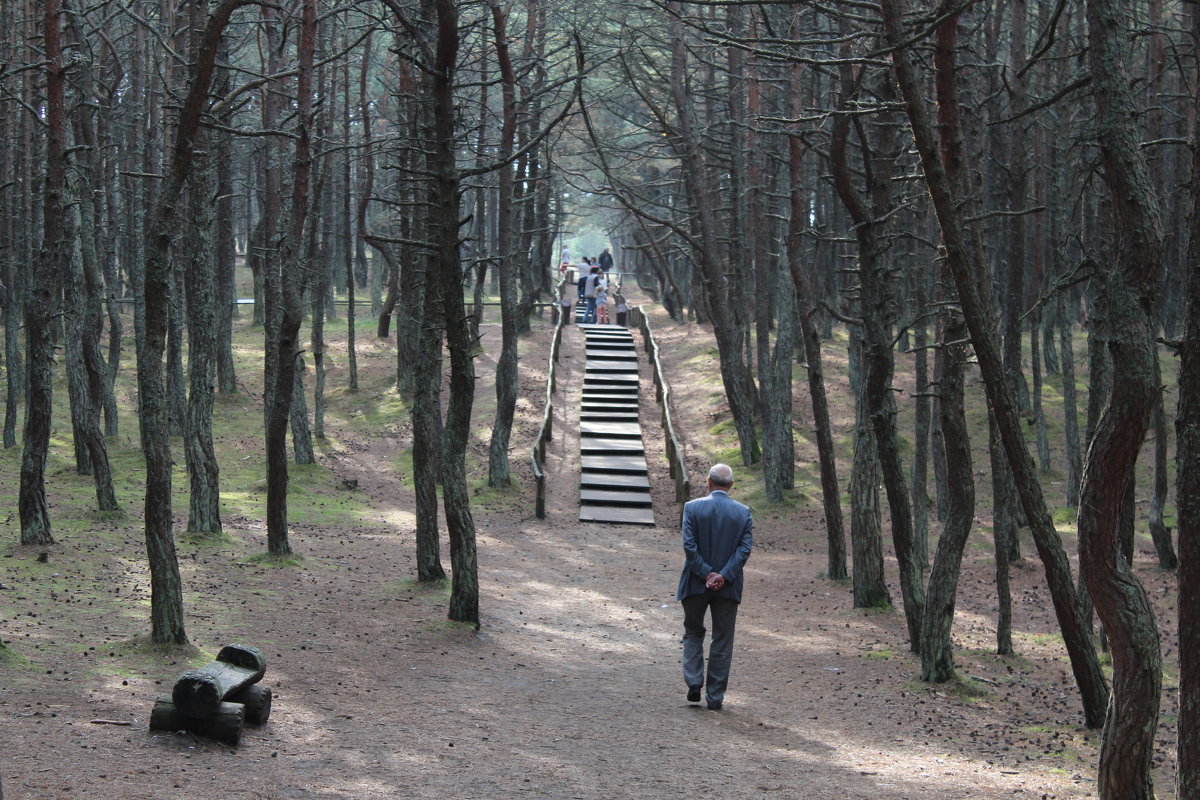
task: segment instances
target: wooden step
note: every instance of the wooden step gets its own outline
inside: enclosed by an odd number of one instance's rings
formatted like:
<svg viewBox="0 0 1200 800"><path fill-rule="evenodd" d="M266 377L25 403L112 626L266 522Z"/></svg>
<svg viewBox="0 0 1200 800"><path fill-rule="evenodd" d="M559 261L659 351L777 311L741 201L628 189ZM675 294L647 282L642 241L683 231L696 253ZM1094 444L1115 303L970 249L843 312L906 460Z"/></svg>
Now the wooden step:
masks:
<svg viewBox="0 0 1200 800"><path fill-rule="evenodd" d="M608 437L584 437L581 441L581 455L644 455L644 448L641 440L616 439Z"/></svg>
<svg viewBox="0 0 1200 800"><path fill-rule="evenodd" d="M652 507L651 495L645 491L623 491L615 490L581 489L581 502L585 504L633 507Z"/></svg>
<svg viewBox="0 0 1200 800"><path fill-rule="evenodd" d="M603 397L598 399L586 397L581 401L581 406L584 410L613 411L626 413L631 411L636 412L639 406L636 396L630 396L627 401L623 402L620 396L611 398Z"/></svg>
<svg viewBox="0 0 1200 800"><path fill-rule="evenodd" d="M580 420L587 419L593 419L599 421L619 421L624 422L639 421L638 409L633 406L623 408L619 407L591 407L585 406L581 411L579 416Z"/></svg>
<svg viewBox="0 0 1200 800"><path fill-rule="evenodd" d="M601 396L618 401L625 399L635 402L639 399L638 385L631 383L619 384L589 383L584 388L582 397L589 399Z"/></svg>
<svg viewBox="0 0 1200 800"><path fill-rule="evenodd" d="M629 374L634 375L638 374L638 367L636 361L623 361L604 359L592 359L588 358L585 367L585 374L598 373L612 373Z"/></svg>
<svg viewBox="0 0 1200 800"><path fill-rule="evenodd" d="M655 525L652 508L638 508L588 505L581 505L579 518L581 522L588 522L618 524Z"/></svg>
<svg viewBox="0 0 1200 800"><path fill-rule="evenodd" d="M580 437L609 437L625 439L642 439L642 434L641 426L637 423L627 421L617 422L591 421L581 422L580 427Z"/></svg>
<svg viewBox="0 0 1200 800"><path fill-rule="evenodd" d="M581 393L582 402L603 402L636 405L639 401L637 393L629 391L630 387L585 387Z"/></svg>
<svg viewBox="0 0 1200 800"><path fill-rule="evenodd" d="M648 471L645 459L643 455L627 456L605 455L607 456L581 456L581 471L602 473L637 474L645 475Z"/></svg>
<svg viewBox="0 0 1200 800"><path fill-rule="evenodd" d="M581 488L614 489L632 490L637 489L649 489L649 482L647 474L627 474L584 471L581 475Z"/></svg>
<svg viewBox="0 0 1200 800"><path fill-rule="evenodd" d="M624 414L609 412L604 413L598 412L584 412L579 415L580 423L624 423L639 424L640 420L637 414ZM636 439L640 441L640 436Z"/></svg>
<svg viewBox="0 0 1200 800"><path fill-rule="evenodd" d="M638 373L594 373L590 372L585 372L584 387L603 386L607 386L636 387L640 381Z"/></svg>
<svg viewBox="0 0 1200 800"><path fill-rule="evenodd" d="M631 347L627 349L616 349L594 348L589 347L585 352L586 357L589 362L593 359L601 359L635 363L639 360L635 350Z"/></svg>

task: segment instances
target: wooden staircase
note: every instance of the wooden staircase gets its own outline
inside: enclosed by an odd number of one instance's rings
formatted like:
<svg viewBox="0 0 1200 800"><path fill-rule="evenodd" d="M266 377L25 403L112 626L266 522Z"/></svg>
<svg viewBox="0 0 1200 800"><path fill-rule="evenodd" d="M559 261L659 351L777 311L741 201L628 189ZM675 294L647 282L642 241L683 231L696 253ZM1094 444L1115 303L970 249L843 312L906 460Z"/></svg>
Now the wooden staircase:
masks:
<svg viewBox="0 0 1200 800"><path fill-rule="evenodd" d="M638 411L639 384L638 360L632 335L625 328L613 325L585 325L579 325L585 336L585 372L580 415L581 476L580 487L580 521L622 524L654 525L654 518Z"/></svg>

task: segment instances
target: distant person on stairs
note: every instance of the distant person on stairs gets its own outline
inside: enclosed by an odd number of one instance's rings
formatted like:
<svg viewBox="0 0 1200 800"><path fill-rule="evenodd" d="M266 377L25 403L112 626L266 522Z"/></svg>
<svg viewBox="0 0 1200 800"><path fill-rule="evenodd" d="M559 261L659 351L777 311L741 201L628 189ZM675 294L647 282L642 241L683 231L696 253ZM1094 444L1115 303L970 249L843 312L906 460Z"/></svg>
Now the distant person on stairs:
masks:
<svg viewBox="0 0 1200 800"><path fill-rule="evenodd" d="M597 285L596 296L597 322L600 324L608 324L610 323L607 305L608 289L608 285L603 272L601 272Z"/></svg>
<svg viewBox="0 0 1200 800"><path fill-rule="evenodd" d="M583 322L585 324L594 324L596 321L597 299L597 294L598 286L602 283L603 279L599 266L592 266L590 272L585 279L584 290L584 298L586 302L586 307Z"/></svg>
<svg viewBox="0 0 1200 800"><path fill-rule="evenodd" d="M702 688L706 689L707 709L721 710L730 672L736 616L742 593L743 569L752 549L752 516L749 508L727 496L734 480L731 467L717 463L709 471L707 482L708 496L690 501L683 507L682 536L685 560L677 592L684 611L684 627L682 664L689 702L700 702ZM704 651L706 611L711 615L712 636L706 677Z"/></svg>
<svg viewBox="0 0 1200 800"><path fill-rule="evenodd" d="M614 265L614 260L609 247L605 247L598 259L599 265L606 276L612 269Z"/></svg>

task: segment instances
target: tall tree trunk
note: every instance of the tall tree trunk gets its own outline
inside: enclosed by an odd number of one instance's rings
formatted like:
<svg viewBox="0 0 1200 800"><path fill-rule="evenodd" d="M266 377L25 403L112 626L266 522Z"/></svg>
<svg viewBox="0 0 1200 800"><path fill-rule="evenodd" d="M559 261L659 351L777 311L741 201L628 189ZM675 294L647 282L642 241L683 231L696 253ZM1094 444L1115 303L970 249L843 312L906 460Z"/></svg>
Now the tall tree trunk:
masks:
<svg viewBox="0 0 1200 800"><path fill-rule="evenodd" d="M827 574L832 579L840 580L847 577L845 533L831 424L825 388L820 336L813 318L818 303L805 269L803 242L808 223L810 208L804 175L804 144L798 133L788 136L788 173L791 186L788 237L788 266L795 292L798 308L798 320L805 357L814 431L817 445L827 542ZM798 63L791 66L789 73L789 91L792 115L798 118L803 115L803 86L804 67ZM801 23L800 10L795 10L792 19L793 36L798 38Z"/></svg>
<svg viewBox="0 0 1200 800"><path fill-rule="evenodd" d="M963 220L962 203L965 170L961 149L953 60L956 16L952 14L938 27L951 41L939 43L940 61L938 70L939 110L946 165L926 108L924 94L904 43L906 38L898 0L884 0L881 4L887 41L892 48L893 67L902 92L913 135L942 232L947 257L988 393L1039 553L1046 568L1047 581L1083 703L1086 724L1093 728L1102 724L1107 704L1107 692L1100 666L1079 611L1068 562L1037 482L1036 468L1024 442L1014 400L1004 378L1002 365L989 323L990 315L980 295L981 262L976 246L969 241Z"/></svg>
<svg viewBox="0 0 1200 800"><path fill-rule="evenodd" d="M145 248L145 342L138 359L138 387L142 403L143 425L143 450L146 462L145 529L151 576L151 639L157 643L187 644L183 615L182 588L172 530L172 488L169 428L162 363L166 337L168 284L170 279L170 248L178 213L180 197L190 171L202 108L209 89L220 36L233 11L251 0L224 0L209 17L181 111L167 176L158 194Z"/></svg>
<svg viewBox="0 0 1200 800"><path fill-rule="evenodd" d="M932 403L930 396L928 346L928 328L925 320L919 316L913 331L913 351L916 394L914 401L914 453L910 471L915 553L923 564L928 564L929 499L927 487ZM918 315L922 315L926 306L923 291L918 290L916 306Z"/></svg>
<svg viewBox="0 0 1200 800"><path fill-rule="evenodd" d="M268 340L268 347L273 349L276 360L272 386L268 398L266 429L267 484L267 527L268 549L272 555L283 556L292 553L289 541L287 496L288 476L287 433L291 417L298 350L298 334L302 319L302 301L310 275L305 259L305 229L308 207L312 159L310 145L313 93L312 77L316 28L315 0L304 0L297 49L298 76L296 113L298 125L291 176L292 188L289 228L282 240L279 255L281 311L277 331Z"/></svg>
<svg viewBox="0 0 1200 800"><path fill-rule="evenodd" d="M1066 501L1073 509L1079 505L1079 489L1082 472L1082 455L1078 424L1078 412L1077 408L1071 321L1066 312L1066 300L1059 298L1059 342L1063 399L1064 432L1067 468L1066 485L1067 494Z"/></svg>
<svg viewBox="0 0 1200 800"><path fill-rule="evenodd" d="M488 482L491 487L507 486L511 483L508 452L517 399L518 369L517 272L513 254L514 190L513 168L506 163L512 156L516 126L515 77L507 44L507 13L496 0L490 1L494 30L494 44L501 76L502 100L502 125L497 158L503 165L499 172L497 259L500 280L501 348L495 371L496 412L489 445Z"/></svg>
<svg viewBox="0 0 1200 800"><path fill-rule="evenodd" d="M190 477L189 510L187 528L188 532L213 534L221 532L219 466L214 447L212 429L214 394L213 381L218 330L218 292L216 288L213 197L215 186L214 180L217 132L206 133L194 159L194 166L190 181L188 251L185 256L188 303L187 307L189 390L184 426L185 459ZM200 10L198 3L193 9L193 14Z"/></svg>
<svg viewBox="0 0 1200 800"><path fill-rule="evenodd" d="M677 129L683 163L683 180L696 217L693 255L701 268L726 396L738 435L743 465L758 463L761 455L754 424L755 396L753 380L741 350L741 332L731 303L725 290L726 276L721 261L716 219L708 189L709 182L705 172L706 154L694 129L692 101L687 85L686 44L684 40L681 5L678 0L670 0L672 53L671 92L678 116Z"/></svg>
<svg viewBox="0 0 1200 800"><path fill-rule="evenodd" d="M220 394L231 395L237 392L236 373L233 355L232 336L236 297L236 247L234 231L234 200L232 135L214 130L216 173L216 240L214 288L215 303L216 369L216 386ZM222 82L227 92L229 79L227 71L222 71Z"/></svg>
<svg viewBox="0 0 1200 800"><path fill-rule="evenodd" d="M479 594L475 527L470 505L465 466L475 382L472 341L463 299L461 263L459 257L459 176L454 153L456 112L453 83L459 49L458 12L456 0L432 0L437 23L436 60L431 82L434 129L433 146L428 148L428 171L432 176L429 227L434 248L433 263L434 275L439 284L450 363L450 393L443 436L442 471L443 501L451 549L452 579L449 619L479 625Z"/></svg>
<svg viewBox="0 0 1200 800"><path fill-rule="evenodd" d="M359 389L356 332L357 301L356 294L355 256L356 247L352 229L351 202L352 189L350 159L346 157L343 161L343 170L342 181L344 190L341 213L342 223L341 227L343 248L342 253L347 289L347 337L348 387L351 392ZM343 144L348 150L351 145L351 115L349 101L349 64L343 66L343 90L345 101L343 119Z"/></svg>
<svg viewBox="0 0 1200 800"><path fill-rule="evenodd" d="M70 382L79 384L73 392L72 412L75 434L82 439L82 449L87 461L87 473L93 477L98 511L113 512L118 510L106 442L101 427L101 414L105 401L106 368L100 346L103 323L101 305L103 301L104 285L95 245L97 214L94 185L98 171L96 163L96 135L89 111L79 112L76 127L79 141L88 149L81 159L78 185L73 193L76 201L68 212L72 215L71 226L78 232L70 264L71 272L64 286L64 297L68 306L67 333L68 368L78 372L78 377L71 377Z"/></svg>
<svg viewBox="0 0 1200 800"><path fill-rule="evenodd" d="M305 368L303 356L297 352L295 363L295 374L292 405L290 413L290 426L292 434L294 457L297 464L316 464L316 459L313 448L312 437L308 422L308 412L303 379Z"/></svg>
<svg viewBox="0 0 1200 800"><path fill-rule="evenodd" d="M45 491L45 473L51 429L53 389L53 322L57 312L60 276L69 274L75 235L68 210L66 173L67 125L65 102L65 64L63 58L59 0L47 0L43 7L43 36L46 59L46 171L43 200L43 243L25 299L26 359L28 390L19 494L19 509L22 544L49 544L54 543Z"/></svg>
<svg viewBox="0 0 1200 800"><path fill-rule="evenodd" d="M1164 399L1161 392L1153 410L1152 421L1154 436L1154 485L1149 514L1149 526L1160 568L1168 570L1172 570L1178 567L1178 559L1173 545L1171 529L1165 526L1164 516L1168 495L1168 431ZM1154 350L1154 378L1156 385L1162 386L1161 370L1158 349Z"/></svg>

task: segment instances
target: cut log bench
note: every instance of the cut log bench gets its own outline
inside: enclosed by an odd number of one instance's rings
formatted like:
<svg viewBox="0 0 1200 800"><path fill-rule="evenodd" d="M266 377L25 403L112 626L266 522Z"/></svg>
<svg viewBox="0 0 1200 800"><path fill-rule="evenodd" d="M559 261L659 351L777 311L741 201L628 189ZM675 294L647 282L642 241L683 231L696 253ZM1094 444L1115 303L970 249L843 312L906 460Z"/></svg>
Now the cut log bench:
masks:
<svg viewBox="0 0 1200 800"><path fill-rule="evenodd" d="M220 650L215 660L201 668L184 672L175 683L172 694L159 696L152 711L149 728L160 731L186 731L234 746L239 743L244 724L265 725L270 713L273 698L270 688L259 685L266 668L265 658L257 648L243 645L227 645Z"/></svg>

